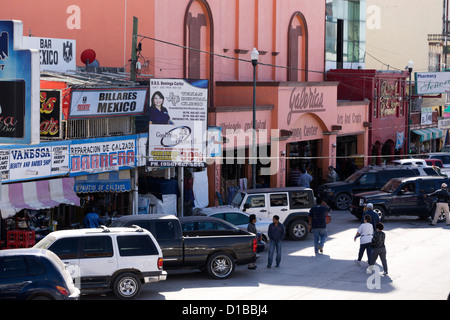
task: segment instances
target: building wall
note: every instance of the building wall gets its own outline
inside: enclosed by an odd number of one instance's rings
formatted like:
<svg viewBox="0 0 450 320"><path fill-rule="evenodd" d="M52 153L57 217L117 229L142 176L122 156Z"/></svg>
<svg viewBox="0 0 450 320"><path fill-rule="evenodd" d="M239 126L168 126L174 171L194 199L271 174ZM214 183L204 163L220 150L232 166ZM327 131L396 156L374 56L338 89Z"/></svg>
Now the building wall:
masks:
<svg viewBox="0 0 450 320"><path fill-rule="evenodd" d="M365 61L367 69L388 70L388 65L391 70L394 68L404 70L410 59L414 61L414 71L421 72L428 72L428 34L438 34L442 33L443 0L411 0L407 1L401 0L367 0L366 60Z"/></svg>
<svg viewBox="0 0 450 320"><path fill-rule="evenodd" d="M200 49L229 57L250 60L250 53L253 47L267 52L259 57L261 63L288 66L288 35L289 23L300 24L297 18L292 21L293 13L300 12L307 25L308 49L308 69L316 71L308 73L308 80L319 81L323 79L324 53L324 33L325 3L321 1L295 0L235 0L231 1L213 0L166 0L162 1L126 0L91 1L87 0L48 0L36 1L18 0L1 7L0 19L15 19L23 21L26 35L77 40L77 65L82 66L80 55L84 49L95 49L100 66L111 67L129 67L131 55L131 41L134 15L139 19L138 34L185 46L189 41L185 24L188 6L192 17L197 18L199 13L205 15L205 21L199 20L201 32ZM139 37L138 41L142 41L143 72L160 77L184 77L184 69L185 49ZM215 56L210 61L213 65L213 75L215 80L252 80L252 69L248 62L232 60ZM262 66L258 70L258 80L287 80L287 70L283 68L274 68L270 66ZM211 66L205 65L201 71L201 77L208 76ZM206 62L210 57L201 52L201 59Z"/></svg>

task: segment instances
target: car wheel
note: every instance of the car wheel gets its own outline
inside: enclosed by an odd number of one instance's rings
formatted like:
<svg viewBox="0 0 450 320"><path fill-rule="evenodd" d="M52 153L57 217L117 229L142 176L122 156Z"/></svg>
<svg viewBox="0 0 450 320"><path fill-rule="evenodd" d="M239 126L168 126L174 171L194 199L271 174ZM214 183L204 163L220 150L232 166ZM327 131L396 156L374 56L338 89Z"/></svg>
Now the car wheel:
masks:
<svg viewBox="0 0 450 320"><path fill-rule="evenodd" d="M289 225L289 227L288 232L291 239L297 241L303 240L307 237L308 233L308 225L306 221L301 220L297 220L293 222Z"/></svg>
<svg viewBox="0 0 450 320"><path fill-rule="evenodd" d="M373 210L378 216L381 222L384 221L385 217L385 209L383 207L379 206L374 206Z"/></svg>
<svg viewBox="0 0 450 320"><path fill-rule="evenodd" d="M218 252L209 257L207 264L207 271L209 275L215 279L225 279L229 277L234 271L235 267L235 263L233 258L229 254L222 252Z"/></svg>
<svg viewBox="0 0 450 320"><path fill-rule="evenodd" d="M114 292L117 297L124 300L136 298L140 294L141 288L141 282L139 278L136 274L130 273L125 273L118 276L114 282Z"/></svg>
<svg viewBox="0 0 450 320"><path fill-rule="evenodd" d="M344 193L340 193L342 194L337 195L334 203L336 208L340 210L348 210L349 207L352 201L352 197L349 195Z"/></svg>

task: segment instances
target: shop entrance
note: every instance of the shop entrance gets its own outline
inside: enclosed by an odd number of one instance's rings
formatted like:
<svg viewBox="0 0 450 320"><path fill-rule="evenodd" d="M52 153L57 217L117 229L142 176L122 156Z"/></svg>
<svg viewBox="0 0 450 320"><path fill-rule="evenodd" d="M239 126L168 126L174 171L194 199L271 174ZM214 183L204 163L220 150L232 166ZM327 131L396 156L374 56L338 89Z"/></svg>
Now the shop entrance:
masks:
<svg viewBox="0 0 450 320"><path fill-rule="evenodd" d="M321 183L322 169L318 167L318 157L320 156L319 151L319 145L321 145L321 140L311 140L309 141L304 141L289 143L287 145L287 160L286 167L288 170L286 177L286 186L297 186L300 173L296 169L301 171L304 169L311 175L313 179L310 186L315 191Z"/></svg>
<svg viewBox="0 0 450 320"><path fill-rule="evenodd" d="M336 171L338 174L341 181L345 180L349 176L354 172L355 168L354 162L350 157L357 154L357 136L351 135L353 136L349 136L337 137L336 156L337 154L336 165Z"/></svg>

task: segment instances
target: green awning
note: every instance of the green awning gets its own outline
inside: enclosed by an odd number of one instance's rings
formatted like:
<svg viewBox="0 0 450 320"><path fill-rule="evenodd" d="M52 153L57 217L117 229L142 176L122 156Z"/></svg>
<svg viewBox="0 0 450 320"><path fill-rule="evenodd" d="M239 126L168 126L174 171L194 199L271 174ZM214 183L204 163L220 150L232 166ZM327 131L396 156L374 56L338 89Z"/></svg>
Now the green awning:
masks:
<svg viewBox="0 0 450 320"><path fill-rule="evenodd" d="M412 130L412 132L420 136L420 142L429 141L429 140L438 139L442 137L443 137L443 132L441 129L435 128L427 128L423 129L418 129Z"/></svg>

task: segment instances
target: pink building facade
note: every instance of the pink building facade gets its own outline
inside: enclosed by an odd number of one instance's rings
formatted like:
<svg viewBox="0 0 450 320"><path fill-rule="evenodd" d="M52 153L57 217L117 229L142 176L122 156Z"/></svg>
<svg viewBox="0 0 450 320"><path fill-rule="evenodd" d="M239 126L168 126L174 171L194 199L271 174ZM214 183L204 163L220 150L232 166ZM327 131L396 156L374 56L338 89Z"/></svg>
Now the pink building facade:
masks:
<svg viewBox="0 0 450 320"><path fill-rule="evenodd" d="M93 49L100 66L130 68L133 21L134 16L138 18L138 41L142 49L137 57L141 65L139 78L185 78L209 80L209 106L208 125L221 127L224 134L223 154L238 154L241 150L245 157L249 156L249 139L237 139L233 134L239 136L252 127L253 69L250 59L251 50L256 47L260 53L256 76L256 126L258 130L258 180L272 187L286 186L291 169L297 165L308 167L314 178L312 186L316 187L325 181L328 165L336 166L341 158L364 154L367 144L368 102L342 102L337 99L337 82L324 82L325 56L325 1L297 0L236 0L232 1L214 0L110 0L106 1L70 0L42 0L38 1L16 0L1 8L0 19L23 20L25 32L40 37L75 39L77 43L77 66L83 66L80 56L85 49ZM216 203L216 191L226 196L228 187L238 184L241 178L251 182L250 161L226 163L226 159L218 158L208 166L210 204ZM364 156L356 163L362 167L368 162ZM227 129L234 130L229 138L225 137Z"/></svg>

